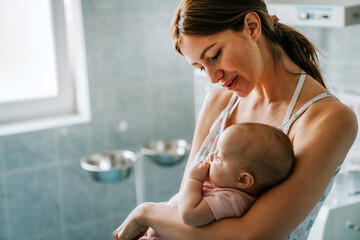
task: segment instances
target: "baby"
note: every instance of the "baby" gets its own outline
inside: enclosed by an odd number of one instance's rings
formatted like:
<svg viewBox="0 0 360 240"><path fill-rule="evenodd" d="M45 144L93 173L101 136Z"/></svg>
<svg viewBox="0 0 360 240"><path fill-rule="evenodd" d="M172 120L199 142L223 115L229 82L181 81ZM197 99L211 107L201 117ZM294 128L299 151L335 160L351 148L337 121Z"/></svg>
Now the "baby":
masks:
<svg viewBox="0 0 360 240"><path fill-rule="evenodd" d="M203 226L213 221L231 217L240 217L248 210L256 199L258 197L268 189L278 184L288 177L292 169L294 161L294 154L290 140L283 132L273 127L267 125L255 123L239 123L226 128L219 138L216 151L210 154L209 160L205 162L200 162L191 167L185 177L183 189L168 202L169 206L177 206L179 210L179 214L185 224L192 226ZM150 228L145 236L139 239L162 239L154 230Z"/></svg>

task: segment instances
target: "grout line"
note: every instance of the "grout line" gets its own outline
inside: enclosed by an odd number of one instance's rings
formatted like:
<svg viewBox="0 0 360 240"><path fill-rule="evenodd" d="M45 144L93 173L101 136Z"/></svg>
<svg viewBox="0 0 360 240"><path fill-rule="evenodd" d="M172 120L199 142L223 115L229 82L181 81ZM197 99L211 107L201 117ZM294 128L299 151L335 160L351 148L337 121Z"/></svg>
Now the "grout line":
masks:
<svg viewBox="0 0 360 240"><path fill-rule="evenodd" d="M7 179L5 176L1 176L0 174L0 178L4 179L3 180L4 198L4 203L5 219L7 231L7 236L10 240L12 236L12 231L10 223L9 205L8 198Z"/></svg>
<svg viewBox="0 0 360 240"><path fill-rule="evenodd" d="M2 174L5 170L5 163L3 155L3 146L1 141L1 137L0 139L0 176L1 178Z"/></svg>
<svg viewBox="0 0 360 240"><path fill-rule="evenodd" d="M79 224L73 225L68 227L68 229L74 230L78 230L83 228L85 227L89 227L90 225L94 225L100 223L108 223L109 219L109 216L105 216L107 217L97 218L99 219L94 219L89 221L83 222Z"/></svg>
<svg viewBox="0 0 360 240"><path fill-rule="evenodd" d="M107 188L108 202L108 207L107 218L106 216L109 225L111 225L111 220L110 215L111 211L110 207L111 208L110 204L111 202L111 189L109 188L111 188L108 184Z"/></svg>
<svg viewBox="0 0 360 240"><path fill-rule="evenodd" d="M27 167L9 170L3 171L2 175L6 177L23 174L35 171L49 169L53 168L57 168L59 166L63 166L70 165L75 163L77 163L72 160L66 160L68 161L63 161L60 163L55 162L49 163L41 164L34 166Z"/></svg>
<svg viewBox="0 0 360 240"><path fill-rule="evenodd" d="M53 131L53 141L54 141L56 157L55 158L57 179L58 195L59 208L60 226L60 231L62 238L66 239L65 219L64 214L64 208L63 195L62 182L61 165L62 167L59 157L59 147L57 143L57 140L55 131Z"/></svg>
<svg viewBox="0 0 360 240"><path fill-rule="evenodd" d="M51 230L52 231L46 231L34 234L34 235L28 238L24 237L19 237L22 239L32 239L30 240L37 239L45 239L46 236L46 239L49 239L50 236L54 235L54 233L57 234L57 232L55 232ZM10 239L14 239L13 238L10 238ZM14 238L15 239L16 239L18 238Z"/></svg>
<svg viewBox="0 0 360 240"><path fill-rule="evenodd" d="M4 171L3 175L7 177L15 175L18 175L27 173L35 171L47 169L54 168L56 167L56 163L54 162L55 163L50 163L42 164L35 166L27 167L16 169L15 169Z"/></svg>
<svg viewBox="0 0 360 240"><path fill-rule="evenodd" d="M147 27L148 22L146 17L144 17L142 21L142 27L146 30L144 31L145 41L145 58L144 56L146 75L146 80L147 100L148 98L147 104L150 122L148 132L149 141L150 141L155 138L154 137L154 112L153 95L153 91L151 78L153 70L151 66L150 57L150 46L151 44L149 40L149 36L151 32Z"/></svg>

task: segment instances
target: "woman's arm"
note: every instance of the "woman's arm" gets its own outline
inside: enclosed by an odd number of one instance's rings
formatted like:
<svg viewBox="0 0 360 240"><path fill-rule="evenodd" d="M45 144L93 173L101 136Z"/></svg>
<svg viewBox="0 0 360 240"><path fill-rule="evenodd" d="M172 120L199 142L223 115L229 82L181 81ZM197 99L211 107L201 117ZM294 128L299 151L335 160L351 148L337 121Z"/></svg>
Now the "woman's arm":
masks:
<svg viewBox="0 0 360 240"><path fill-rule="evenodd" d="M180 193L179 204L179 214L182 221L187 225L196 227L205 225L215 220L215 217L210 208L208 204L203 198L202 192L203 188L203 184L208 176L208 172L210 167L210 163L206 162L200 162L189 169L183 188Z"/></svg>
<svg viewBox="0 0 360 240"><path fill-rule="evenodd" d="M294 124L292 131L297 132L293 135L293 142L296 159L294 170L290 177L279 185L271 189L259 198L245 215L240 218L224 219L202 227L194 228L186 225L181 221L176 208L155 204L144 205L122 226L121 237L131 232L130 240L138 233L133 229L139 229L143 225L152 227L163 237L170 240L193 239L247 239L282 239L289 235L306 217L312 210L323 194L338 166L345 158L357 134L357 121L354 113L342 104L338 103L333 103L324 110L318 110L324 107L323 103L315 105L306 114Z"/></svg>

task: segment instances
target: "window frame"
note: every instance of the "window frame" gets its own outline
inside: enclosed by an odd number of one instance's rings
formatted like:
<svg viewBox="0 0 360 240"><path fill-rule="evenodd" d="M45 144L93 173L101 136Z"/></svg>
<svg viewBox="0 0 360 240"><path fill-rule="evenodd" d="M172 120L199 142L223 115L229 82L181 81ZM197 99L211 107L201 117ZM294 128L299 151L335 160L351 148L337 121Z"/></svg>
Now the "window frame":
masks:
<svg viewBox="0 0 360 240"><path fill-rule="evenodd" d="M81 0L49 0L52 6L53 24L58 77L59 95L55 98L46 98L26 101L1 104L0 109L0 113L3 117L0 120L0 136L59 127L74 124L89 122L91 119L86 58L84 36Z"/></svg>

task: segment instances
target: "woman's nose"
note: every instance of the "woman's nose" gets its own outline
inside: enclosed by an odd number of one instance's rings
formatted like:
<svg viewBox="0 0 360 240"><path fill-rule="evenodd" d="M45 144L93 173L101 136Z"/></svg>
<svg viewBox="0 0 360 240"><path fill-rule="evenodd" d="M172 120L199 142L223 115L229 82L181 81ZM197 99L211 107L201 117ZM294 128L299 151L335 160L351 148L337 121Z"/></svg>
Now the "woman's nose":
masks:
<svg viewBox="0 0 360 240"><path fill-rule="evenodd" d="M223 77L224 76L224 72L221 70L208 70L207 73L209 80L210 78L211 83L215 84L219 82Z"/></svg>

